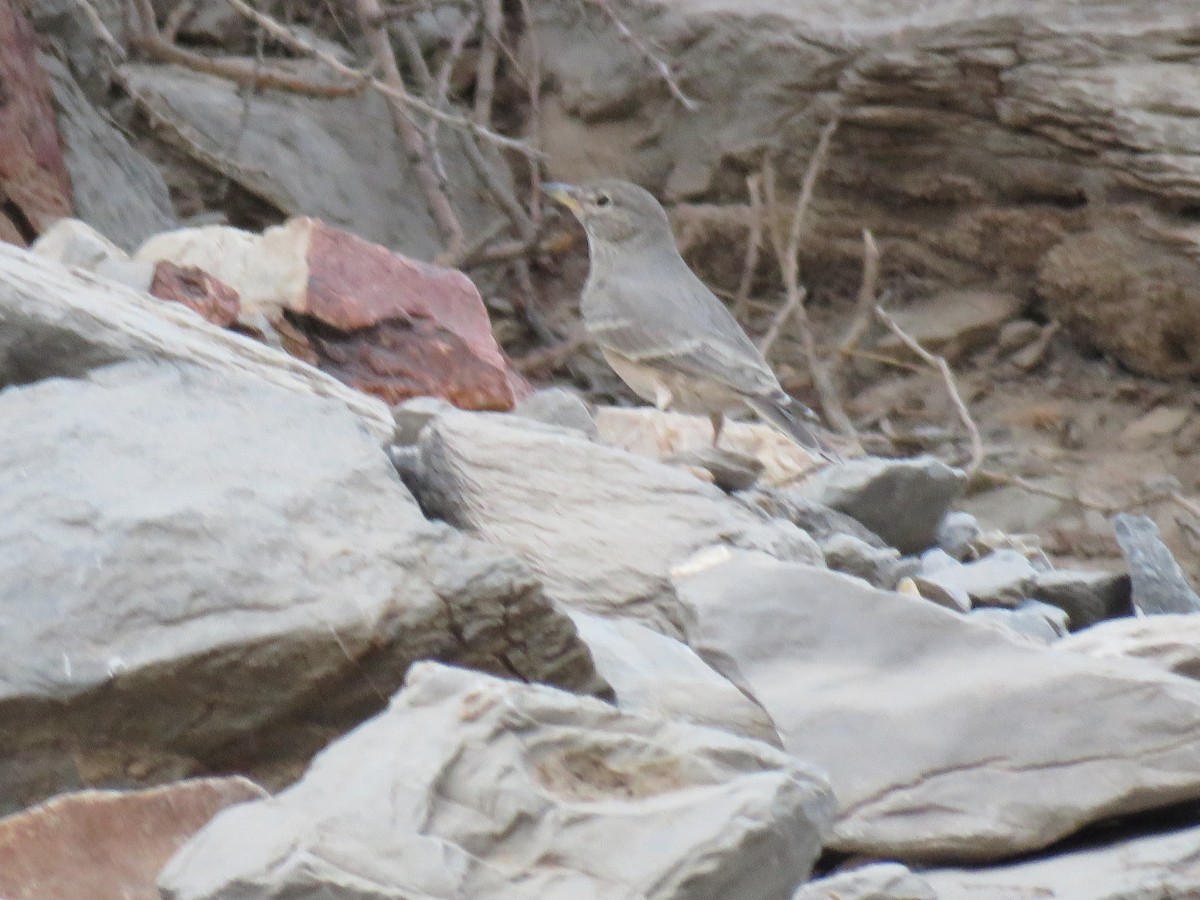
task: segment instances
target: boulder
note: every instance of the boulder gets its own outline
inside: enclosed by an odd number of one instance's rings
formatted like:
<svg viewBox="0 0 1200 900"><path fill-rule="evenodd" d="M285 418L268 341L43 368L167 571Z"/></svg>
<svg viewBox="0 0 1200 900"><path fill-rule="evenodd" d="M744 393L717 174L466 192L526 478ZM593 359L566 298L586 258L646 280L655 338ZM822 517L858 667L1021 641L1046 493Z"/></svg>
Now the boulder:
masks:
<svg viewBox="0 0 1200 900"><path fill-rule="evenodd" d="M425 662L415 667L387 710L322 752L299 783L271 799L238 807L216 818L167 865L158 881L165 900L196 900L237 896L458 897L550 900L720 897L732 900L777 900L808 876L833 812L833 798L820 775L780 750L720 731L623 713L603 703L545 687L524 685Z"/></svg>
<svg viewBox="0 0 1200 900"><path fill-rule="evenodd" d="M1200 612L1200 598L1190 584L1175 558L1161 538L1156 524L1148 516L1117 513L1113 518L1113 527L1119 544L1129 566L1133 605L1141 614L1190 613Z"/></svg>
<svg viewBox="0 0 1200 900"><path fill-rule="evenodd" d="M511 555L426 520L370 434L340 402L290 391L245 374L148 363L127 363L100 369L81 381L52 379L0 392L0 419L7 423L0 453L0 699L0 809L14 809L66 788L154 783L221 764L256 775L303 762L323 741L372 713L414 660L434 657L587 691L605 691L570 620L551 606L533 575Z"/></svg>
<svg viewBox="0 0 1200 900"><path fill-rule="evenodd" d="M787 750L828 770L840 805L830 848L908 862L935 861L984 862L1047 846L1090 822L1200 798L1200 686L1133 661L1095 660L1030 643L906 595L881 591L840 573L745 553L676 582L680 595L694 614L688 642L719 671L750 691L771 716Z"/></svg>
<svg viewBox="0 0 1200 900"><path fill-rule="evenodd" d="M1161 669L1192 679L1200 679L1200 616L1189 614L1163 614L1154 616L1121 618L1099 623L1066 638L1057 644L1060 649L1084 654L1096 658L1130 658L1142 660Z"/></svg>
<svg viewBox="0 0 1200 900"><path fill-rule="evenodd" d="M821 563L820 551L808 536L787 522L771 520L685 472L587 439L581 434L509 416L448 411L426 423L420 437L422 485L418 495L424 509L459 527L518 554L543 581L549 595L569 608L605 615L629 616L675 637L682 628L682 613L669 577L672 569L683 565L698 551L714 547L739 547L763 550L784 558Z"/></svg>
<svg viewBox="0 0 1200 900"><path fill-rule="evenodd" d="M267 792L243 777L194 779L140 791L121 792L92 790L58 796L38 806L0 820L0 895L9 900L52 900L86 895L91 900L160 900L155 883L159 871L184 843L222 809L245 801L264 798Z"/></svg>

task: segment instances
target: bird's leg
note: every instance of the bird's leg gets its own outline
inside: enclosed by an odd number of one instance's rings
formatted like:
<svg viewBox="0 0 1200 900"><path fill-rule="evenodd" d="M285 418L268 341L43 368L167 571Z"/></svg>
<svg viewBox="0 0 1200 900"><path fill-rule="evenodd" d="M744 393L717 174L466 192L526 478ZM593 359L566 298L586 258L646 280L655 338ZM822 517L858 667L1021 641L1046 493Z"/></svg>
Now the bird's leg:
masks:
<svg viewBox="0 0 1200 900"><path fill-rule="evenodd" d="M719 442L725 420L723 412L714 412L709 415L713 430L712 447L719 450Z"/></svg>

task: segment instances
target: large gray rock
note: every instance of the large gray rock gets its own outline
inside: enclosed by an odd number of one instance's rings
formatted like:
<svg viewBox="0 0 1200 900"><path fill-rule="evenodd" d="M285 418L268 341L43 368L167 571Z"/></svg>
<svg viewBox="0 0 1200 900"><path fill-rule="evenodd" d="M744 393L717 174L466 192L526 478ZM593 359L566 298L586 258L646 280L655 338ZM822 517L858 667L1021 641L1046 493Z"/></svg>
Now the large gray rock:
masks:
<svg viewBox="0 0 1200 900"><path fill-rule="evenodd" d="M104 118L90 102L63 63L43 53L39 58L50 79L53 90L59 131L64 145L64 159L71 177L73 213L124 250L131 251L150 235L175 227L177 222L166 183L156 166L129 143L125 136Z"/></svg>
<svg viewBox="0 0 1200 900"><path fill-rule="evenodd" d="M1113 527L1117 540L1129 566L1132 589L1132 602L1139 612L1145 614L1190 613L1200 612L1200 597L1191 586L1175 558L1161 538L1156 524L1148 516L1117 513L1113 518Z"/></svg>
<svg viewBox="0 0 1200 900"><path fill-rule="evenodd" d="M384 403L346 386L332 377L276 349L212 325L180 304L164 302L102 277L0 242L0 387L57 376L80 377L98 367L125 360L157 359L174 363L187 363L221 372L243 372L300 393L335 398L359 415L381 443L390 439L396 427Z"/></svg>
<svg viewBox="0 0 1200 900"><path fill-rule="evenodd" d="M672 569L686 563L697 551L717 546L762 550L783 558L820 563L822 554L810 538L790 523L770 519L680 470L589 440L578 434L505 415L447 411L426 424L420 436L422 471L427 481L419 495L424 508L453 524L516 552L543 580L550 596L570 607L600 614L632 616L668 634L679 635L682 616L669 576Z"/></svg>
<svg viewBox="0 0 1200 900"><path fill-rule="evenodd" d="M50 380L0 393L0 591L0 808L10 809L69 787L154 781L233 755L245 772L273 756L300 763L320 742L372 712L414 659L435 657L584 690L604 689L570 620L552 608L532 574L510 554L426 521L367 430L342 404L273 386L252 376L148 363L129 363L96 371L86 380Z"/></svg>
<svg viewBox="0 0 1200 900"><path fill-rule="evenodd" d="M808 875L832 816L834 801L823 778L787 754L763 744L710 729L625 714L595 700L428 663L416 665L388 709L319 755L301 782L276 797L222 813L168 864L158 882L166 900L214 900L233 897L490 898L553 900L668 900L708 897L729 900L779 900Z"/></svg>
<svg viewBox="0 0 1200 900"><path fill-rule="evenodd" d="M125 87L169 135L173 129L187 135L201 158L221 175L288 215L308 215L419 259L432 259L443 247L418 185L414 169L399 140L386 98L370 89L343 97L326 99L264 89L247 95L232 81L172 66L129 63L120 68ZM459 131L446 125L439 130L440 158L446 169L449 196L469 237L484 233L500 216L461 145L464 139ZM497 152L485 143L485 159L500 183L511 183L511 174ZM319 67L309 70L315 76L327 74Z"/></svg>
<svg viewBox="0 0 1200 900"><path fill-rule="evenodd" d="M965 474L930 457L905 460L873 459L852 460L841 465L827 467L808 479L798 489L804 496L852 516L890 545L906 554L918 553L936 544L938 528L965 482Z"/></svg>
<svg viewBox="0 0 1200 900"><path fill-rule="evenodd" d="M973 605L1012 607L1019 605L1032 588L1036 573L1034 567L1025 556L1015 550L1001 549L970 563L961 564L940 553L933 565L923 565L923 569L916 581L919 588L930 581L945 591L966 593Z"/></svg>
<svg viewBox="0 0 1200 900"><path fill-rule="evenodd" d="M1200 826L1177 831L1123 840L1118 842L1002 866L977 870L929 870L921 873L936 893L937 900L983 900L987 898L1019 900L1045 898L1056 900L1170 900L1200 896L1200 862L1196 853L1200 845Z"/></svg>
<svg viewBox="0 0 1200 900"><path fill-rule="evenodd" d="M774 725L762 707L705 663L685 644L628 619L601 617L575 611L571 616L581 638L588 646L598 673L613 689L616 705L625 711L720 728L779 746L780 740Z"/></svg>
<svg viewBox="0 0 1200 900"><path fill-rule="evenodd" d="M919 599L872 589L861 581L823 569L772 560L757 554L735 554L733 559L678 582L679 592L695 613L688 643L732 680L747 687L773 717L787 750L826 768L840 802L840 814L830 846L838 850L909 861L997 859L1047 845L1092 821L1200 797L1200 686L1136 663L1092 660L1012 638Z"/></svg>

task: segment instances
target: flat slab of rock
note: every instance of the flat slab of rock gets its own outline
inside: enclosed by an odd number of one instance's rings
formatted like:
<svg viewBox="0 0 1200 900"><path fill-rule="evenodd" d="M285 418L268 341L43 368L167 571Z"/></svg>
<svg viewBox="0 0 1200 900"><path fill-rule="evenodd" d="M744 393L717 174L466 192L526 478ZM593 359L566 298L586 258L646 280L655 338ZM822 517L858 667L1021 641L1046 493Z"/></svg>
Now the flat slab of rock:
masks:
<svg viewBox="0 0 1200 900"><path fill-rule="evenodd" d="M447 411L426 423L419 443L425 484L419 495L425 510L516 553L541 577L550 596L571 608L607 615L630 616L676 637L682 625L681 612L669 576L672 568L685 564L695 552L717 545L762 550L784 558L821 562L820 551L809 537L790 523L770 519L681 470L590 441L578 433L503 415Z"/></svg>
<svg viewBox="0 0 1200 900"><path fill-rule="evenodd" d="M252 774L273 757L302 765L317 746L379 707L380 691L396 687L412 660L434 657L585 690L604 689L570 620L552 607L534 576L513 555L426 520L372 436L340 402L286 390L247 375L149 363L127 363L97 371L87 380L49 380L0 392L0 583L0 809L15 809L67 788L160 782L220 760Z"/></svg>
<svg viewBox="0 0 1200 900"><path fill-rule="evenodd" d="M973 605L1012 607L1019 605L1028 595L1037 573L1028 559L1018 551L1001 549L973 562L962 564L955 562L937 566L933 571L922 571L915 579L919 588L929 582L945 591L955 593L966 593Z"/></svg>
<svg viewBox="0 0 1200 900"><path fill-rule="evenodd" d="M1029 593L1030 597L1058 607L1067 613L1071 630L1085 629L1101 621L1132 615L1131 582L1128 574L1107 572L1096 570L1050 570L1037 573Z"/></svg>
<svg viewBox="0 0 1200 900"><path fill-rule="evenodd" d="M905 554L918 553L936 544L938 528L965 482L965 474L930 457L903 460L883 459L860 459L825 468L805 481L798 489L802 495L853 517L889 544Z"/></svg>
<svg viewBox="0 0 1200 900"><path fill-rule="evenodd" d="M1200 896L1200 860L1196 857L1200 843L1200 826L1174 832L1134 838L1111 844L1018 863L979 870L930 870L920 873L936 893L937 900L961 900L1047 898L1055 900L1162 900Z"/></svg>
<svg viewBox="0 0 1200 900"><path fill-rule="evenodd" d="M1156 524L1148 516L1117 513L1113 518L1113 525L1118 543L1129 565L1133 604L1142 614L1187 613L1200 612L1200 597L1191 586L1178 563L1161 538Z"/></svg>
<svg viewBox="0 0 1200 900"><path fill-rule="evenodd" d="M166 900L204 900L240 896L352 896L356 898L465 897L552 900L639 898L662 900L735 896L741 900L776 900L807 877L833 813L833 799L823 779L801 762L765 744L711 729L623 713L600 701L424 662L415 667L387 710L322 752L299 783L273 798L230 810L213 821L166 866L158 882Z"/></svg>
<svg viewBox="0 0 1200 900"><path fill-rule="evenodd" d="M1097 658L1135 658L1179 675L1200 680L1200 616L1189 614L1164 614L1135 618L1122 618L1100 623L1066 638L1058 643L1058 648L1080 653Z"/></svg>
<svg viewBox="0 0 1200 900"><path fill-rule="evenodd" d="M831 571L737 553L733 559L677 582L681 596L695 612L688 643L732 680L747 687L773 717L787 750L828 770L841 809L830 846L838 850L909 861L934 860L985 861L1043 847L1098 819L1200 798L1200 685L1135 664L1093 660L1015 639L919 599L873 589L860 581Z"/></svg>
<svg viewBox="0 0 1200 900"><path fill-rule="evenodd" d="M59 796L41 805L0 820L0 895L7 900L54 900L85 896L92 900L159 900L156 877L168 860L219 811L231 805L268 796L264 790L243 777L195 779L137 792L87 791Z"/></svg>

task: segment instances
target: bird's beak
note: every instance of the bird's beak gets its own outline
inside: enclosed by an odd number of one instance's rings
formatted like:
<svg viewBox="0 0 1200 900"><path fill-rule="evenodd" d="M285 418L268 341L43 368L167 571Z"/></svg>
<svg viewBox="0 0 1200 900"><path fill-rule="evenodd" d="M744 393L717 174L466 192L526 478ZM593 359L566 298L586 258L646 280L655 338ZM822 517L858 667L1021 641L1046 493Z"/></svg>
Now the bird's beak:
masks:
<svg viewBox="0 0 1200 900"><path fill-rule="evenodd" d="M582 208L578 197L578 188L569 184L557 182L550 182L543 185L544 192L553 200L564 206L574 213L578 213Z"/></svg>

